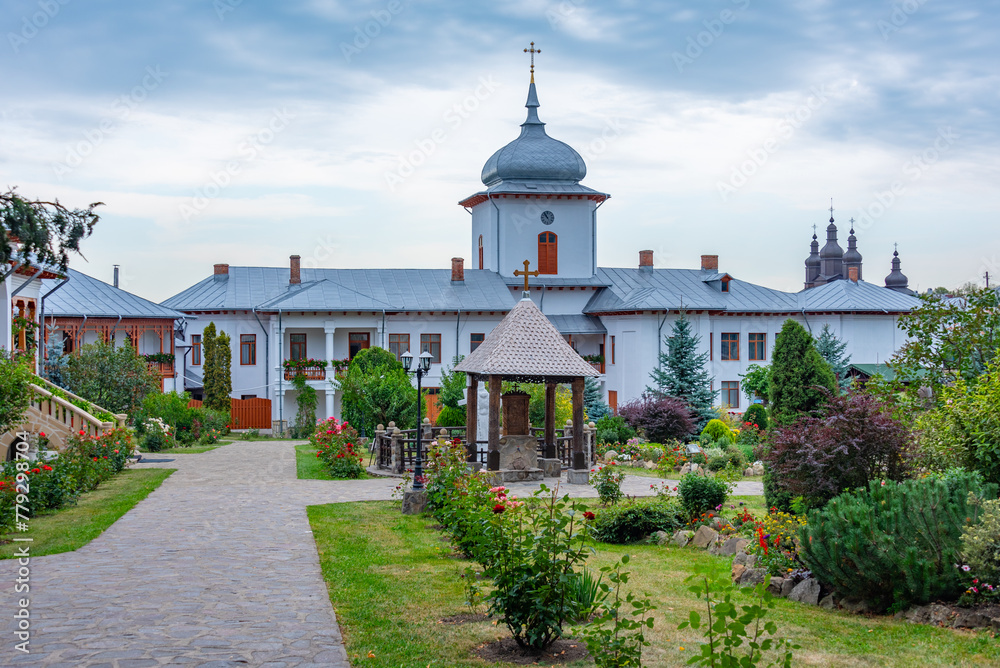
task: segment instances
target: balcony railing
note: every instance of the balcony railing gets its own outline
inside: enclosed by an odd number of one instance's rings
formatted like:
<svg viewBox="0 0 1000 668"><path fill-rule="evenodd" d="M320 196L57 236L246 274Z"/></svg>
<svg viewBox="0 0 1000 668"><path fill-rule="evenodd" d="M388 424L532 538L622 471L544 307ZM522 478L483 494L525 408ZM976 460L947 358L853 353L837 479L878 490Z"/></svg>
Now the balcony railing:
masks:
<svg viewBox="0 0 1000 668"><path fill-rule="evenodd" d="M604 374L605 372L605 365L603 361L599 362L592 361L588 363L590 363L599 373Z"/></svg>
<svg viewBox="0 0 1000 668"><path fill-rule="evenodd" d="M157 373L164 378L171 378L175 377L175 371L173 362L148 362L148 368L152 371Z"/></svg>
<svg viewBox="0 0 1000 668"><path fill-rule="evenodd" d="M303 367L296 369L285 369L284 374L284 379L289 381L294 379L296 375L303 374L307 380L326 380L327 369L324 367L313 366L311 367Z"/></svg>

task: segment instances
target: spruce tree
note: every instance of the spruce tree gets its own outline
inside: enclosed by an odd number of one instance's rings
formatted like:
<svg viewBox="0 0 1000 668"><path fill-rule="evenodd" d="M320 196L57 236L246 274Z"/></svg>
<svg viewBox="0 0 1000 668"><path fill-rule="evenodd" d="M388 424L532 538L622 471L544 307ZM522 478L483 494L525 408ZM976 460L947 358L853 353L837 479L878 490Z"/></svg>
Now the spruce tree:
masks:
<svg viewBox="0 0 1000 668"><path fill-rule="evenodd" d="M801 415L810 413L822 405L827 397L823 390L836 394L836 380L830 367L823 359L815 348L811 335L798 323L790 319L785 322L776 340L771 363L770 404L771 418L777 426L790 425Z"/></svg>
<svg viewBox="0 0 1000 668"><path fill-rule="evenodd" d="M712 407L715 394L711 386L712 380L705 366L708 360L708 353L697 353L701 337L691 332L690 322L682 311L679 319L674 323L670 335L666 337L666 351L659 354L659 366L650 373L654 387L647 387L648 392L660 397L667 396L676 397L686 401L698 418L698 431L712 418L717 417Z"/></svg>
<svg viewBox="0 0 1000 668"><path fill-rule="evenodd" d="M825 324L814 345L821 356L829 365L834 373L840 388L845 391L850 385L850 380L847 375L848 367L850 363L851 355L845 355L847 343L837 338L830 328L829 324Z"/></svg>
<svg viewBox="0 0 1000 668"><path fill-rule="evenodd" d="M611 414L611 409L604 401L599 382L594 377L586 377L585 380L583 402L588 421L597 421L606 416Z"/></svg>
<svg viewBox="0 0 1000 668"><path fill-rule="evenodd" d="M45 352L42 368L43 376L52 383L64 387L63 373L67 362L64 352L64 344L63 333L50 324L47 329Z"/></svg>

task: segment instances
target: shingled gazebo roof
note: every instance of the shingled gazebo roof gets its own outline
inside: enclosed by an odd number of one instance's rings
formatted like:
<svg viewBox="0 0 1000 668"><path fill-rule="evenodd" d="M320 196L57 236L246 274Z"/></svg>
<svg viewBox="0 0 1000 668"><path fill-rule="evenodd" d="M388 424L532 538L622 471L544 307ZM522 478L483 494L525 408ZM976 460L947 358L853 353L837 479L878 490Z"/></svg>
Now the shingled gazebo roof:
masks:
<svg viewBox="0 0 1000 668"><path fill-rule="evenodd" d="M510 380L525 382L567 382L575 378L600 376L598 371L581 357L565 340L556 328L529 298L523 298L512 308L504 319L477 348L457 366L454 370L481 375L498 375Z"/></svg>

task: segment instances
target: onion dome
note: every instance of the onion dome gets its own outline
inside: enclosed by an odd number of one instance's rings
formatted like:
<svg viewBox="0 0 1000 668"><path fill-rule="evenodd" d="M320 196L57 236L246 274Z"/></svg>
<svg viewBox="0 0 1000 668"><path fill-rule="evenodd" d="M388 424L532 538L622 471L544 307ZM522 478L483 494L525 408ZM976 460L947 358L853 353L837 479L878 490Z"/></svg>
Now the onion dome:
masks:
<svg viewBox="0 0 1000 668"><path fill-rule="evenodd" d="M844 264L855 265L860 265L862 262L862 256L857 248L857 239L852 225L848 239L848 248L843 257Z"/></svg>
<svg viewBox="0 0 1000 668"><path fill-rule="evenodd" d="M901 271L898 250L893 252L893 259L891 265L892 268L890 274L885 277L885 287L898 291L909 293L908 284L908 279Z"/></svg>
<svg viewBox="0 0 1000 668"><path fill-rule="evenodd" d="M811 250L809 255L805 262L805 266L808 268L819 268L821 264L817 235L814 233L812 237L812 241L810 246Z"/></svg>
<svg viewBox="0 0 1000 668"><path fill-rule="evenodd" d="M842 259L844 252L837 240L837 228L834 223L834 219L831 215L827 229L827 241L820 253L820 259Z"/></svg>
<svg viewBox="0 0 1000 668"><path fill-rule="evenodd" d="M538 102L535 83L531 81L526 106L528 112L519 137L494 153L487 161L482 171L481 181L488 187L503 181L538 181L576 183L586 176L586 166L580 154L567 144L549 137L537 115Z"/></svg>

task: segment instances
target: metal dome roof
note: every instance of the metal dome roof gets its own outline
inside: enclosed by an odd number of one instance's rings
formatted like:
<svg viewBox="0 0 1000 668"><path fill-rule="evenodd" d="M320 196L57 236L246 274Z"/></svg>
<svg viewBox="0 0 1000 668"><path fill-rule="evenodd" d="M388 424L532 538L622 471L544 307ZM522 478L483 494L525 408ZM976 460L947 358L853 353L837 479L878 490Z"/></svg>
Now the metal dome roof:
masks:
<svg viewBox="0 0 1000 668"><path fill-rule="evenodd" d="M891 266L892 268L890 274L885 277L885 287L895 289L904 289L908 288L908 278L900 271L900 263L898 251L894 251Z"/></svg>
<svg viewBox="0 0 1000 668"><path fill-rule="evenodd" d="M857 248L857 239L855 235L853 227L852 226L848 240L848 248L843 257L844 263L861 263L863 259Z"/></svg>
<svg viewBox="0 0 1000 668"><path fill-rule="evenodd" d="M820 258L825 259L842 259L844 251L837 241L837 228L832 217L827 228L827 242L820 252Z"/></svg>
<svg viewBox="0 0 1000 668"><path fill-rule="evenodd" d="M526 105L528 112L526 121L522 125L519 137L494 153L484 165L481 177L483 184L490 186L505 181L548 181L577 183L586 176L586 166L580 154L567 144L549 137L537 115L538 101L534 81L529 86Z"/></svg>
<svg viewBox="0 0 1000 668"><path fill-rule="evenodd" d="M818 247L818 242L816 234L814 233L810 247L811 251L805 262L806 267L819 267L821 264Z"/></svg>

